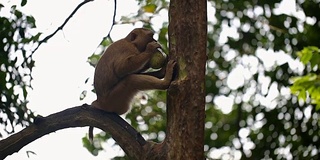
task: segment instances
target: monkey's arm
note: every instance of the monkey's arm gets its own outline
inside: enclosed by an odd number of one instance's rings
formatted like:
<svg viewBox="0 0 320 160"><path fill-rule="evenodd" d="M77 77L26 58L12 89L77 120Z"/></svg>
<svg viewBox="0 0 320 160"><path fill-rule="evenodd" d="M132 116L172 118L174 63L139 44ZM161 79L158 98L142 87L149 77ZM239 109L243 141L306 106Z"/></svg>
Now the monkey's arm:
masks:
<svg viewBox="0 0 320 160"><path fill-rule="evenodd" d="M116 73L118 77L123 77L127 75L135 73L139 73L143 72L146 68L146 64L147 66L153 54L154 53L158 50L156 49L162 47L156 42L149 42L146 49L144 52L140 53L131 52L130 50L127 51L132 53L128 53L127 52L128 56L122 59L118 59L117 63L114 64L115 69L115 73Z"/></svg>
<svg viewBox="0 0 320 160"><path fill-rule="evenodd" d="M132 55L123 59L118 60L117 63L114 64L114 70L115 74L119 77L124 77L128 75L142 72L144 70L144 66L148 63L152 55L148 53L144 52L143 53Z"/></svg>

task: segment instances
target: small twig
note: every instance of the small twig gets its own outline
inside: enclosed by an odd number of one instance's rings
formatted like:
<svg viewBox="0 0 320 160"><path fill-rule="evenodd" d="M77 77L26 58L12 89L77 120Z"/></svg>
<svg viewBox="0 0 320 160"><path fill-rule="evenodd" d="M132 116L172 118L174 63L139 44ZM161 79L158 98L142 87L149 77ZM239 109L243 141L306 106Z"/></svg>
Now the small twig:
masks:
<svg viewBox="0 0 320 160"><path fill-rule="evenodd" d="M109 37L111 32L113 28L113 27L116 23L115 20L116 14L117 4L117 0L114 0L114 10L112 24L108 34Z"/></svg>
<svg viewBox="0 0 320 160"><path fill-rule="evenodd" d="M28 57L31 57L35 51L39 48L42 43L46 42L55 35L58 31L63 29L63 28L68 22L71 18L80 8L81 7L85 4L94 0L85 0L77 6L73 11L66 19L61 26L60 26L51 34L47 36L43 39L40 41L39 42L37 47L33 50L31 55Z"/></svg>
<svg viewBox="0 0 320 160"><path fill-rule="evenodd" d="M110 34L112 30L114 25L116 24L115 20L116 14L117 4L117 0L114 0L114 11L113 15L112 24L108 33L105 37L103 37L100 43L97 47L98 48L102 42L106 40L108 38L112 41Z"/></svg>

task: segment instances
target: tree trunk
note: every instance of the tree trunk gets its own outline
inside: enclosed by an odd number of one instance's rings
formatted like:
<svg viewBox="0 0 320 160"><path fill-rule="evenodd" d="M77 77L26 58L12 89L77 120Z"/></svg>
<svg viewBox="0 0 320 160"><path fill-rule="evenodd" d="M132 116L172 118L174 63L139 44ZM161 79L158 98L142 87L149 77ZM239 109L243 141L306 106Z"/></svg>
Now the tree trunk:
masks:
<svg viewBox="0 0 320 160"><path fill-rule="evenodd" d="M175 59L178 63L178 78L173 84L168 91L167 108L167 136L165 141L167 152L167 159L204 159L204 132L205 110L205 65L207 57L206 54L207 30L207 1L203 0L171 0L169 10L169 41L170 59Z"/></svg>

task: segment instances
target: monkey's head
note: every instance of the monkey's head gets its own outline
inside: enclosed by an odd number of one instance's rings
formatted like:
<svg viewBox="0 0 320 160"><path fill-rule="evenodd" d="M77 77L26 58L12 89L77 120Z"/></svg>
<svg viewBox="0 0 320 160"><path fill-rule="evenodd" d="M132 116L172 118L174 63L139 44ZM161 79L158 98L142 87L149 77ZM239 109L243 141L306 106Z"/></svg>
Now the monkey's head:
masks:
<svg viewBox="0 0 320 160"><path fill-rule="evenodd" d="M153 41L156 41L153 38L154 33L151 30L143 28L136 28L129 33L125 39L127 40L136 46L139 51L141 52L145 51L147 44Z"/></svg>

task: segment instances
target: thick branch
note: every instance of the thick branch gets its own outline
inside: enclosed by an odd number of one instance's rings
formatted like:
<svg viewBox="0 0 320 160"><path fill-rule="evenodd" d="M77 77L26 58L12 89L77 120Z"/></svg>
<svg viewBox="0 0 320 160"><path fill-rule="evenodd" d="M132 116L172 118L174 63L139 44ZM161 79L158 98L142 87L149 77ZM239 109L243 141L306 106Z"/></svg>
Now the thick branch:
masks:
<svg viewBox="0 0 320 160"><path fill-rule="evenodd" d="M5 139L0 141L0 159L3 159L9 155L13 154L14 152L18 152L21 148L35 140L45 135L58 130L67 128L76 127L92 126L98 128L99 128L112 135L112 136L127 154L131 159L142 159L147 153L147 151L150 151L151 144L146 142L138 132L118 115L93 108L88 105L84 105L82 106L75 107L56 113L52 114L46 117L41 117L36 119L34 124L31 125L19 132Z"/></svg>

